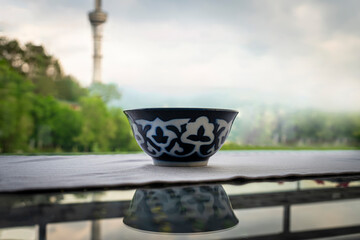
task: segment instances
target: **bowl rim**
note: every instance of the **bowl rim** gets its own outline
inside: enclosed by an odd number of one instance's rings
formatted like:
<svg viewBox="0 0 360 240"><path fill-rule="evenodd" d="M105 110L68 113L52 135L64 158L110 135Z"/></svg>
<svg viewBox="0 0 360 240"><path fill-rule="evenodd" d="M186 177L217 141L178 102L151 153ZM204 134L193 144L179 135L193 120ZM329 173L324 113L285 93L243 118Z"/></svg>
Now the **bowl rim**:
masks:
<svg viewBox="0 0 360 240"><path fill-rule="evenodd" d="M230 109L214 108L204 108L188 107L190 108L184 107L157 107L155 108L143 108L131 109L127 109L123 111L124 113L128 112L137 111L143 111L147 112L156 111L162 111L166 112L171 111L199 111L218 112L222 112L239 113L238 111Z"/></svg>

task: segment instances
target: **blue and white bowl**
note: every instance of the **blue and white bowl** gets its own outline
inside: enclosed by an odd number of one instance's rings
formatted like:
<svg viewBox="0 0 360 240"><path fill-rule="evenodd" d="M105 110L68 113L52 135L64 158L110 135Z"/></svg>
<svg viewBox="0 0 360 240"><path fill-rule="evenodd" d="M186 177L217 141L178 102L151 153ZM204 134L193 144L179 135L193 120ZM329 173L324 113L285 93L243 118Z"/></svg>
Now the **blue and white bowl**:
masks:
<svg viewBox="0 0 360 240"><path fill-rule="evenodd" d="M237 111L222 109L190 108L148 108L146 109L137 109L124 111L131 125L133 133L138 144L145 152L153 158L155 165L166 166L203 166L207 165L208 159L218 151L224 143L230 131L232 124L238 113Z"/></svg>

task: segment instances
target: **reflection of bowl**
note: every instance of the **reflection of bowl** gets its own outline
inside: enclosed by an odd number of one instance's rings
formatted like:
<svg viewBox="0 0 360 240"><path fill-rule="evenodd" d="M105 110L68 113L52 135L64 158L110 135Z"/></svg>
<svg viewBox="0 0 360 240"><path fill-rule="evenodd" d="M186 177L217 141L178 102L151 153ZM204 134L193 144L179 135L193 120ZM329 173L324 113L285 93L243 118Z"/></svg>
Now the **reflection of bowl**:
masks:
<svg viewBox="0 0 360 240"><path fill-rule="evenodd" d="M137 142L144 151L153 158L155 165L172 166L202 166L206 165L209 158L218 151L225 141L230 131L233 122L238 112L232 110L214 109L180 108L151 108L145 109L128 110L124 111L128 118Z"/></svg>
<svg viewBox="0 0 360 240"><path fill-rule="evenodd" d="M236 225L238 221L234 214L226 193L221 185L210 185L208 186L178 187L158 189L141 189L136 191L131 203L129 210L123 221L127 225L134 228L142 230L158 232L185 233L203 232L220 230L232 227Z"/></svg>

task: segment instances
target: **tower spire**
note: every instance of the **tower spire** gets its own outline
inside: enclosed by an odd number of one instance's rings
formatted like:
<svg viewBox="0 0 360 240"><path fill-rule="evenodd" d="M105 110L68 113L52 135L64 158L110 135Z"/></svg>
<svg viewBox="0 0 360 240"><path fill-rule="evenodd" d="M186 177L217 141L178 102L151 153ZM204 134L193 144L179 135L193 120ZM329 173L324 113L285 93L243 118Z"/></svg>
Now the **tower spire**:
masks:
<svg viewBox="0 0 360 240"><path fill-rule="evenodd" d="M102 29L103 25L104 24L107 18L107 14L106 13L102 11L101 6L102 1L100 0L95 0L95 10L89 13L89 18L92 28L94 43L93 67L93 74L92 83L98 82L102 82L101 79L101 57L102 59L101 51Z"/></svg>

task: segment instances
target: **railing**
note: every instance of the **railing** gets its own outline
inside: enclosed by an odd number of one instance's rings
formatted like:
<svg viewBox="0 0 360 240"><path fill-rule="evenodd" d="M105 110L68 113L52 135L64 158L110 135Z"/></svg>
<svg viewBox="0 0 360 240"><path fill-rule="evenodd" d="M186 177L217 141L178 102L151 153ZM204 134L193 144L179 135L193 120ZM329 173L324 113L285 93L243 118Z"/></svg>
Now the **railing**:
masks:
<svg viewBox="0 0 360 240"><path fill-rule="evenodd" d="M291 232L290 226L291 216L291 206L295 204L304 204L352 199L360 199L360 187L350 187L348 188L336 188L322 189L302 190L278 192L238 195L230 195L229 198L232 205L233 209L243 209L264 207L277 206L283 206L283 229L282 233L270 235L247 237L246 239L260 240L265 239L303 239L319 237L324 237L360 233L360 225L348 227L335 228L322 230L301 231ZM12 208L0 207L0 228L4 228L39 225L39 239L42 240L46 239L46 225L52 223L58 223L78 221L107 219L124 217L126 212L130 205L130 201L113 201L109 202L95 202L67 204L43 204L31 206Z"/></svg>

